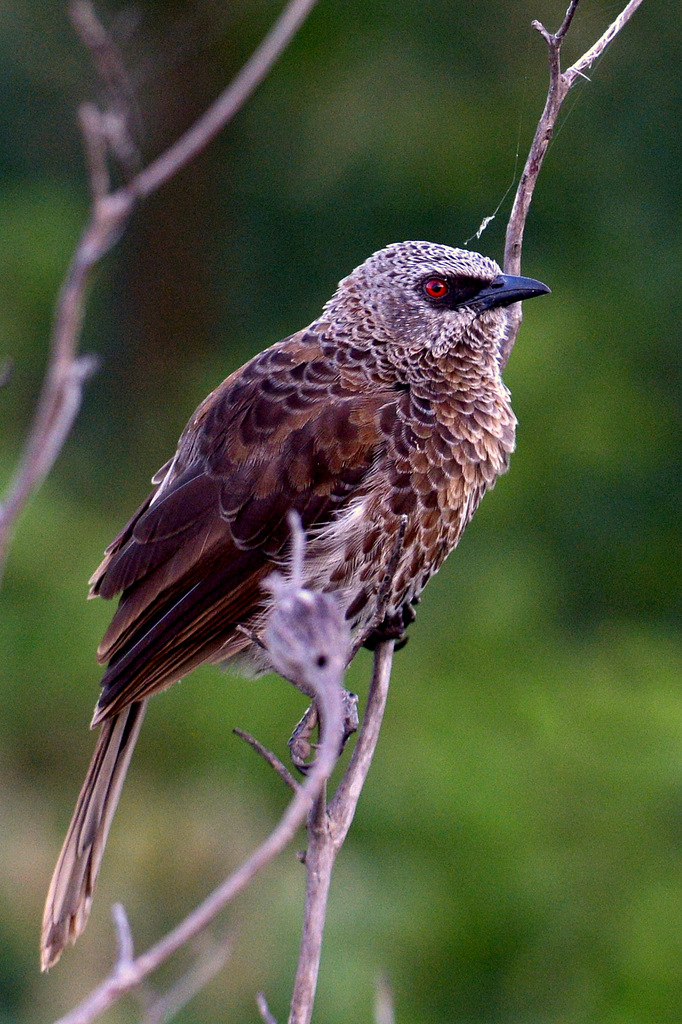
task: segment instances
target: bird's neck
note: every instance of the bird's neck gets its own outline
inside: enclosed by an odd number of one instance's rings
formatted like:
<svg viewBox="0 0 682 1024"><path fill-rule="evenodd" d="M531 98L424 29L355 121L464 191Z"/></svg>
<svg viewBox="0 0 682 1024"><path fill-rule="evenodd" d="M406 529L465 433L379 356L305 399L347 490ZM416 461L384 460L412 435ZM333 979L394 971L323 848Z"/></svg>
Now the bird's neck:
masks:
<svg viewBox="0 0 682 1024"><path fill-rule="evenodd" d="M484 335L473 335L469 342L446 346L435 349L406 342L387 336L380 325L372 323L367 316L360 318L349 316L346 307L340 307L332 326L325 316L310 326L318 334L321 347L330 358L341 365L347 366L349 362L359 371L367 373L372 380L387 383L395 381L406 387L429 385L435 399L458 393L481 396L484 401L504 396L508 401L508 393L501 378L499 349L495 340Z"/></svg>
<svg viewBox="0 0 682 1024"><path fill-rule="evenodd" d="M457 392L491 395L507 391L500 376L499 354L465 345L458 346L442 353L435 353L429 349L401 351L397 346L391 351L391 360L399 373L408 385L421 385L427 382L445 395Z"/></svg>

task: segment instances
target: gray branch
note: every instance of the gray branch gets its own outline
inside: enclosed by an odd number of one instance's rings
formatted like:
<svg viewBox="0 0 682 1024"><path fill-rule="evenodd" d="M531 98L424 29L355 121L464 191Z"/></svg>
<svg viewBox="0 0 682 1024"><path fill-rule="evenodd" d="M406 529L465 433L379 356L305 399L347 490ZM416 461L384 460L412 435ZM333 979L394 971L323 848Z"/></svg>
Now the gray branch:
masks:
<svg viewBox="0 0 682 1024"><path fill-rule="evenodd" d="M378 739L388 694L394 645L393 639L379 643L375 651L373 673L361 731L348 767L328 807L319 804L308 826L308 847L306 855L306 896L302 940L289 1017L289 1024L307 1024L311 1019L320 959L327 900L334 863L352 822L360 795L369 770Z"/></svg>
<svg viewBox="0 0 682 1024"><path fill-rule="evenodd" d="M165 1024L176 1016L184 1006L214 978L226 964L233 950L230 942L214 943L199 956L196 963L163 994L150 1002L146 1009L141 1024Z"/></svg>
<svg viewBox="0 0 682 1024"><path fill-rule="evenodd" d="M279 1024L270 1010L266 999L263 993L259 992L256 996L256 1001L258 1009L264 1024Z"/></svg>
<svg viewBox="0 0 682 1024"><path fill-rule="evenodd" d="M561 48L580 0L571 0L562 24L556 33L552 34L538 21L533 21L532 25L544 38L548 48L550 77L545 106L540 118L519 183L506 232L504 259L504 272L511 275L519 275L521 271L521 259L524 230L535 187L548 147L553 135L559 111L568 93L579 77L585 77L585 72L603 52L630 19L643 0L631 0L598 41L577 61L566 72L562 73L560 63ZM522 302L512 305L513 327L502 353L502 369L506 365L520 328L522 317Z"/></svg>

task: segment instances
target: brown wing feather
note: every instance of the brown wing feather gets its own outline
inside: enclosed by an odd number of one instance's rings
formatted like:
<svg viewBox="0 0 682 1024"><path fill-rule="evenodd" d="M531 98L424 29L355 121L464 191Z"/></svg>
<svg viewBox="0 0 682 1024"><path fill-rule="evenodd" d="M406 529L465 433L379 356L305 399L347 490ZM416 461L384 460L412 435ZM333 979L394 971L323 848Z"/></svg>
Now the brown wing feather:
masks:
<svg viewBox="0 0 682 1024"><path fill-rule="evenodd" d="M101 661L109 661L94 722L101 720L169 685L205 659L230 656L248 643L234 627L251 619L263 605L262 582L288 542L287 511L297 509L305 527L328 522L362 484L385 442L386 409L396 404L396 392L364 380L361 394L325 368L316 336L301 334L269 349L226 380L197 410L183 434L165 476L155 476L158 485L110 547L92 582L92 594L110 597L122 591L120 603L97 654Z"/></svg>

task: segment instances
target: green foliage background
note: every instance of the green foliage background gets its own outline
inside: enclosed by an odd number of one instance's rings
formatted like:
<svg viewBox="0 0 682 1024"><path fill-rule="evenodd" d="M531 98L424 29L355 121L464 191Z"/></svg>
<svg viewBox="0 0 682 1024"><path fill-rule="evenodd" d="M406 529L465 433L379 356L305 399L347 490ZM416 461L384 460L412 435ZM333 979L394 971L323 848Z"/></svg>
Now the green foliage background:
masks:
<svg viewBox="0 0 682 1024"><path fill-rule="evenodd" d="M675 6L647 3L568 104L542 174L526 234L524 271L550 283L553 296L531 304L507 373L521 427L511 471L485 501L457 552L427 590L408 648L396 658L390 704L376 760L334 881L316 1020L369 1022L376 977L389 975L400 1024L640 1024L678 1020L682 1012L682 712L681 529L682 376L680 354L680 20ZM410 236L461 245L500 201L522 159L544 97L547 56L530 18L558 26L564 6L554 0L395 0L391 3L321 0L315 13L253 100L212 148L136 214L129 232L100 270L90 296L83 347L102 358L78 422L56 469L21 521L3 587L0 628L0 1021L47 1021L73 1004L106 972L114 952L109 905L125 902L140 950L170 926L267 833L287 799L279 781L230 732L241 725L285 756L285 742L303 702L275 677L247 683L204 669L152 704L109 842L90 927L47 978L37 973L37 937L44 893L94 741L87 728L99 678L93 652L112 610L103 603L85 604L86 582L106 544L142 497L196 403L244 358L312 320L340 277L378 247ZM15 464L41 379L55 294L86 213L87 197L75 111L80 100L99 98L99 85L60 5L44 0L9 0L0 7L0 355L14 359L14 380L0 394L0 484ZM147 155L155 154L218 93L280 9L279 2L139 2L99 4L120 41L135 86ZM255 1021L254 992L263 988L278 1019L284 1019L296 959L303 881L301 866L289 853L223 918L236 950L230 964L178 1018L181 1022ZM583 52L616 14L621 4L584 0L564 53L568 62ZM499 259L510 196L477 246ZM364 695L371 662L361 654L349 682ZM110 1013L110 1021L138 1020L133 1001Z"/></svg>

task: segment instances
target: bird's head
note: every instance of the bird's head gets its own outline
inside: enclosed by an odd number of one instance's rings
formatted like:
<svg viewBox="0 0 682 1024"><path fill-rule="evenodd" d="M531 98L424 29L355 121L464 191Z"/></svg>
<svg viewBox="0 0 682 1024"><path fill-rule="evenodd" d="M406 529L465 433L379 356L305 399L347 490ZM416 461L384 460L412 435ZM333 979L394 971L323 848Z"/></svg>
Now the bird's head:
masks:
<svg viewBox="0 0 682 1024"><path fill-rule="evenodd" d="M495 261L475 252L422 241L406 241L390 245L372 255L341 282L336 294L328 305L334 312L369 327L375 341L381 338L407 352L430 350L436 358L462 346L497 354L508 334L511 319L507 307L515 302L549 292L549 287L534 279L504 275Z"/></svg>

